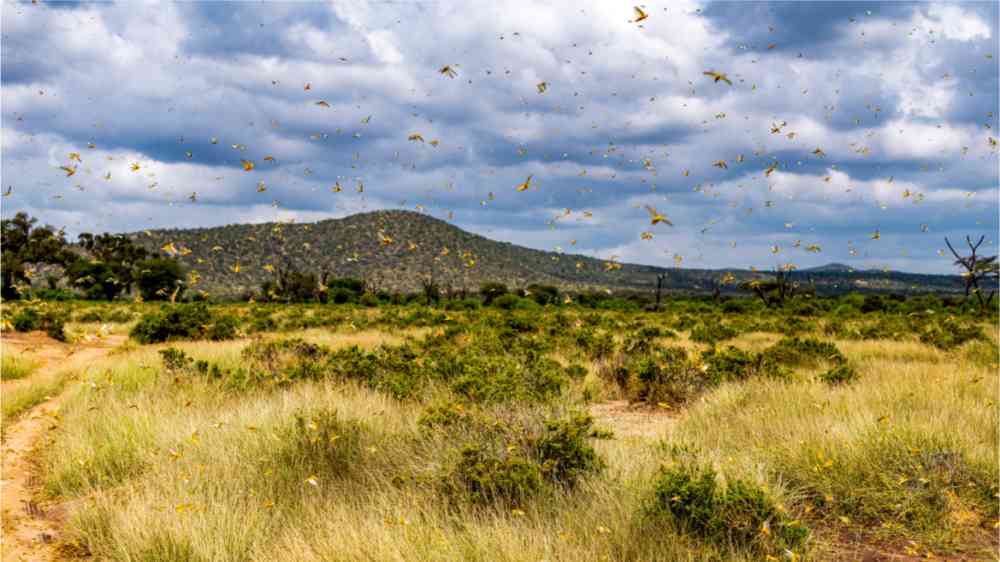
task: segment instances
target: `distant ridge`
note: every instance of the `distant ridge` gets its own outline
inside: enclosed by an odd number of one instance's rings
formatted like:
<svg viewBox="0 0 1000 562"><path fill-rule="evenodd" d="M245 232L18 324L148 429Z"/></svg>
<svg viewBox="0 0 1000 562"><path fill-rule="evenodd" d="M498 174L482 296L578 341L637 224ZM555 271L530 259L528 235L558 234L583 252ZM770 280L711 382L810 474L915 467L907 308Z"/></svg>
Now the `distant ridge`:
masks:
<svg viewBox="0 0 1000 562"><path fill-rule="evenodd" d="M824 264L825 265L802 269L799 271L810 272L833 272L848 273L858 271L865 271L863 270L857 270L845 264L837 263Z"/></svg>
<svg viewBox="0 0 1000 562"><path fill-rule="evenodd" d="M235 297L259 288L260 284L274 275L268 268L291 265L303 271L365 279L373 289L408 292L420 290L422 278L430 277L445 290L477 290L483 282L498 281L514 287L546 283L570 290L608 289L649 291L655 286L657 274L665 273L667 290L678 292L712 292L726 270L736 278L721 289L731 292L740 281L765 277L766 273L737 270L676 269L634 264L613 264L587 256L535 250L475 235L434 217L412 211L388 210L368 212L314 223L292 223L235 224L209 228L152 230L128 234L138 243L151 250L158 250L170 242L180 251L179 260L200 278L194 288L221 297ZM835 293L849 290L952 293L962 290L961 277L877 271L854 271L844 264L832 264L792 273L792 278L815 287L818 293Z"/></svg>

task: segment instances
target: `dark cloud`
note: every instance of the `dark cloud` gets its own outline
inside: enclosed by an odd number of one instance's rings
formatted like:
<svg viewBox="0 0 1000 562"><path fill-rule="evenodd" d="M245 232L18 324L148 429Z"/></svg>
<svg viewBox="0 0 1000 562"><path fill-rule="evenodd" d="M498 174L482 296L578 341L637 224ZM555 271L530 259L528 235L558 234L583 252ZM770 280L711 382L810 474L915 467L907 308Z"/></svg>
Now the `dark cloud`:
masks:
<svg viewBox="0 0 1000 562"><path fill-rule="evenodd" d="M628 22L632 11L614 6L500 6L467 12L444 3L302 3L196 2L147 7L133 4L23 5L5 15L3 71L3 175L17 183L15 195L4 201L3 216L24 209L79 230L218 225L233 222L334 217L374 208L421 208L473 231L544 249L555 248L667 265L678 252L701 266L770 265L774 243L786 249L797 237L828 248L824 254L780 253L808 265L879 259L920 270L948 270L948 264L928 265L935 248L918 230L925 222L934 233L996 229L998 166L986 139L997 136L997 74L997 4L849 3L844 2L671 4L652 8L642 29ZM667 213L678 226L655 230L654 242L639 240L648 225L647 203ZM83 151L84 162L72 180L59 171L72 151ZM726 72L735 84L716 83L701 73L709 68ZM886 243L855 248L877 227ZM902 198L904 188L927 197L917 206ZM533 174L535 188L520 194L513 188ZM458 65L455 79L437 73L444 64ZM781 174L766 178L763 169L776 160ZM841 182L829 187L821 178L833 172ZM255 171L243 172L241 158L255 161ZM788 121L779 135L770 133L772 124ZM415 132L426 142L406 140Z"/></svg>

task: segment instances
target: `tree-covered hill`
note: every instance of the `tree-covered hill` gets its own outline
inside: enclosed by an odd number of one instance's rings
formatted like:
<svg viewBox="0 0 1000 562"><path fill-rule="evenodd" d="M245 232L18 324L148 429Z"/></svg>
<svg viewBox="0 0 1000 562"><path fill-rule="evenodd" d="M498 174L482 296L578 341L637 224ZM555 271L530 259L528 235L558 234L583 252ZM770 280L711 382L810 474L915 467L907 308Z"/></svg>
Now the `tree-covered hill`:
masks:
<svg viewBox="0 0 1000 562"><path fill-rule="evenodd" d="M538 283L572 289L653 290L658 274L665 274L665 290L708 292L719 286L723 292L734 290L738 282L763 277L766 273L737 270L673 269L634 264L619 264L584 256L535 250L475 235L439 219L411 211L376 211L312 223L291 223L238 224L210 228L153 230L129 234L135 241L149 249L174 254L198 278L193 288L221 297L233 297L258 288L261 283L274 277L276 269L291 267L303 272L364 279L373 290L418 291L425 280L432 280L444 290L476 290L483 282L498 281L513 287ZM962 290L960 277L873 271L852 271L837 267L792 272L793 279L816 288L818 293L834 293L852 290L900 292L929 291L945 293Z"/></svg>

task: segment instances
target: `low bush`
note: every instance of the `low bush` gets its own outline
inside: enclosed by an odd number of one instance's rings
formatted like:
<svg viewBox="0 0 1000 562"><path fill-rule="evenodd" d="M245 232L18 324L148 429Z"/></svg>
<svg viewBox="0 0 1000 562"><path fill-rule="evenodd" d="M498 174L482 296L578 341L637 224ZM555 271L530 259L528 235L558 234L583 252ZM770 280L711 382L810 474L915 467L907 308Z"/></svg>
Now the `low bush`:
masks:
<svg viewBox="0 0 1000 562"><path fill-rule="evenodd" d="M502 309L509 310L536 310L541 307L534 300L523 298L511 293L509 293L498 297L492 301L492 306Z"/></svg>
<svg viewBox="0 0 1000 562"><path fill-rule="evenodd" d="M506 508L520 505L546 488L566 490L574 488L582 477L602 471L606 464L588 440L607 437L607 433L593 427L593 417L583 414L575 414L565 418L540 421L530 416L526 418L500 419L479 412L474 414L453 404L431 409L421 418L427 426L453 432L452 436L465 441L459 447L458 460L444 473L442 483L444 492L453 501L467 500L474 504Z"/></svg>
<svg viewBox="0 0 1000 562"><path fill-rule="evenodd" d="M41 316L37 310L33 308L23 308L15 313L12 319L12 324L15 331L22 332L28 332L40 329L41 323Z"/></svg>
<svg viewBox="0 0 1000 562"><path fill-rule="evenodd" d="M819 375L819 379L829 384L847 384L855 381L858 377L856 370L848 364L844 363L837 366Z"/></svg>
<svg viewBox="0 0 1000 562"><path fill-rule="evenodd" d="M766 376L778 378L786 378L790 375L789 371L764 353L758 353L748 352L731 346L724 350L714 349L702 353L700 358L701 368L711 383L716 384L731 381L741 381L756 376Z"/></svg>
<svg viewBox="0 0 1000 562"><path fill-rule="evenodd" d="M43 307L41 311L33 307L22 308L12 317L12 325L17 332L28 332L38 330L43 330L50 337L59 341L66 341L67 337L65 333L65 323L69 318L69 313L60 308Z"/></svg>
<svg viewBox="0 0 1000 562"><path fill-rule="evenodd" d="M542 485L541 472L537 464L521 456L489 452L477 445L468 445L461 450L461 456L450 476L457 486L470 501L476 504L499 505L505 507L511 507L519 505L539 491ZM454 493L454 487L448 486L448 490Z"/></svg>
<svg viewBox="0 0 1000 562"><path fill-rule="evenodd" d="M809 536L809 530L799 522L790 519L785 510L756 484L740 480L732 480L721 486L714 471L711 467L679 466L663 469L656 482L653 503L649 511L654 518L665 516L671 518L682 531L724 547L751 550L759 554L771 555L801 549Z"/></svg>
<svg viewBox="0 0 1000 562"><path fill-rule="evenodd" d="M593 428L593 418L588 415L576 415L563 420L547 422L543 433L533 444L536 453L541 463L541 474L554 483L569 487L574 486L580 477L588 473L600 472L606 465L587 440L602 435Z"/></svg>
<svg viewBox="0 0 1000 562"><path fill-rule="evenodd" d="M822 361L839 364L843 363L846 359L833 343L824 342L811 338L786 337L768 348L763 353L769 359L783 365L804 366L816 366Z"/></svg>
<svg viewBox="0 0 1000 562"><path fill-rule="evenodd" d="M629 385L629 397L633 400L640 400L652 404L661 404L680 405L689 401L701 393L710 383L709 379L687 359L685 351L681 348L668 348L657 355L643 358L638 362L634 376Z"/></svg>
<svg viewBox="0 0 1000 562"><path fill-rule="evenodd" d="M953 317L950 317L930 325L920 336L920 341L943 350L950 350L956 348L969 341L980 340L985 337L979 327L971 323L964 323Z"/></svg>
<svg viewBox="0 0 1000 562"><path fill-rule="evenodd" d="M691 330L690 339L695 342L713 344L733 338L739 335L737 331L731 327L718 321L701 322Z"/></svg>

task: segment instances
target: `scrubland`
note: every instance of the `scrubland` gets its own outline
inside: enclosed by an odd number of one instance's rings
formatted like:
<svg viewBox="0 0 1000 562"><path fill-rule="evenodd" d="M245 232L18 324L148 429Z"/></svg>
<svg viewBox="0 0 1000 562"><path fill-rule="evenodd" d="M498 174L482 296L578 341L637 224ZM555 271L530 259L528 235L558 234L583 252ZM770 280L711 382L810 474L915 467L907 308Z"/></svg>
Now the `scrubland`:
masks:
<svg viewBox="0 0 1000 562"><path fill-rule="evenodd" d="M30 354L4 354L3 381L21 377L18 393L63 393L57 424L39 453L40 494L64 507L62 555L107 560L490 560L846 560L919 557L995 560L998 516L997 319L983 319L932 301L889 303L868 312L836 299L776 310L745 301L737 305L678 298L656 312L522 304L503 310L490 307L209 305L64 305L69 343L133 334L110 355L32 380ZM4 394L4 422L13 424L31 404ZM5 320L31 305L6 307Z"/></svg>

